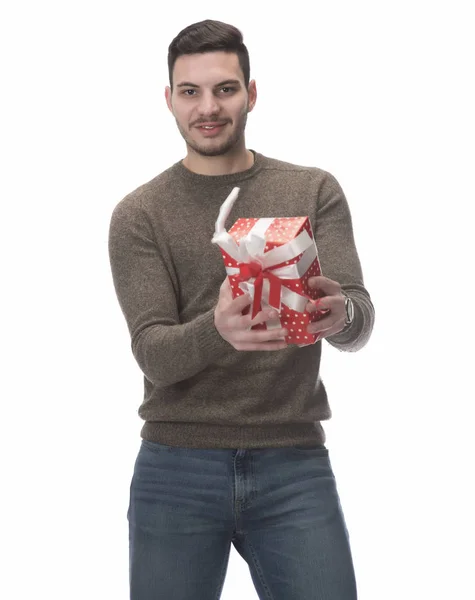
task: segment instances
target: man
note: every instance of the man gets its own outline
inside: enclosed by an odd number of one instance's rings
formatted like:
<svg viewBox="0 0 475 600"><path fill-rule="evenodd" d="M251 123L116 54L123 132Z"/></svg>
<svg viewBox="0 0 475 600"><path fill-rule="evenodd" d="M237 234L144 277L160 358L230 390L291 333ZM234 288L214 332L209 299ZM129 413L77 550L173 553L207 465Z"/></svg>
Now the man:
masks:
<svg viewBox="0 0 475 600"><path fill-rule="evenodd" d="M166 89L166 102L186 143L186 157L124 198L113 211L110 230L110 261L118 299L129 327L134 355L144 375L144 399L138 413L145 422L132 480L128 516L130 531L130 587L132 600L212 600L220 597L232 543L247 562L259 598L279 600L353 600L357 594L349 541L321 422L332 415L319 371L322 338L341 351L357 351L368 342L374 323L374 307L364 286L347 201L336 179L326 171L281 162L246 148L244 132L248 113L255 107L256 81L250 81L249 57L240 32L232 26L213 20L187 26L171 43L168 57L170 84ZM310 216L324 276L311 278L309 284L324 293L317 307L330 310L324 318L308 326L308 331L320 335L317 343L303 347L286 344L284 327L256 330L249 327L277 316L265 308L254 319L242 313L251 301L247 295L233 299L219 249L211 241L220 206L235 186L241 191L228 220L231 225L237 217L279 217ZM316 311L316 303L308 302L307 310Z"/></svg>

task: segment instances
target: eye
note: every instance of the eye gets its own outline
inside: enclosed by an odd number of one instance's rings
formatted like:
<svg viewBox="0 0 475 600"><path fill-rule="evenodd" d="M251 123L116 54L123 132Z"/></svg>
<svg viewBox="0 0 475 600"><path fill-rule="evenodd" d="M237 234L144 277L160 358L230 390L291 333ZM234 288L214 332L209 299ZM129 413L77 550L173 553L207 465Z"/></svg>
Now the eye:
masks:
<svg viewBox="0 0 475 600"><path fill-rule="evenodd" d="M182 94L187 96L191 96L195 95L196 91L197 90L191 89L187 89L183 91Z"/></svg>
<svg viewBox="0 0 475 600"><path fill-rule="evenodd" d="M236 91L236 88L234 87L228 86L224 86L219 90L222 92L226 95L228 95Z"/></svg>

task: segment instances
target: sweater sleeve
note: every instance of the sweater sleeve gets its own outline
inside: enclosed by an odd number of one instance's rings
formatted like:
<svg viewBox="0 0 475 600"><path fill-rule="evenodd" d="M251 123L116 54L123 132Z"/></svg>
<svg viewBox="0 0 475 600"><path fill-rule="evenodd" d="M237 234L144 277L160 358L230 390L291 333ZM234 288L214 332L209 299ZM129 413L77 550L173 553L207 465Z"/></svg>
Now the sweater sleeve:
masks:
<svg viewBox="0 0 475 600"><path fill-rule="evenodd" d="M126 198L116 206L112 214L109 231L109 256L115 291L129 330L133 355L146 378L157 386L164 387L188 379L204 369L229 346L214 327L214 308L205 312L190 322L180 323L177 298L178 286L170 261L164 260L147 217L142 208L137 202L129 202Z"/></svg>
<svg viewBox="0 0 475 600"><path fill-rule="evenodd" d="M327 172L320 188L317 204L317 215L315 236L323 275L339 283L344 291L350 296L354 303L355 313L353 323L342 331L325 339L329 344L341 351L356 352L365 346L371 335L374 326L375 312L370 296L364 284L362 269L356 247L350 210L346 197L340 185L333 175Z"/></svg>

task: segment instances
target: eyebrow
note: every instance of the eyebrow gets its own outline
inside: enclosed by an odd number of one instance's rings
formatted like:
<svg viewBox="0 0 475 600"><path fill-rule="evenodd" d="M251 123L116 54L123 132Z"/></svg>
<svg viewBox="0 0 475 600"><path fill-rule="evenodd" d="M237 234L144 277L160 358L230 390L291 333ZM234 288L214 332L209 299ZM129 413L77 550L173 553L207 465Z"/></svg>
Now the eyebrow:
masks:
<svg viewBox="0 0 475 600"><path fill-rule="evenodd" d="M238 80L232 79L230 79L220 82L213 87L220 87L226 85L232 84L237 85L235 84L240 85L240 81ZM179 87L186 87L197 88L201 87L196 84L189 82L184 81L186 82L181 82L176 86Z"/></svg>

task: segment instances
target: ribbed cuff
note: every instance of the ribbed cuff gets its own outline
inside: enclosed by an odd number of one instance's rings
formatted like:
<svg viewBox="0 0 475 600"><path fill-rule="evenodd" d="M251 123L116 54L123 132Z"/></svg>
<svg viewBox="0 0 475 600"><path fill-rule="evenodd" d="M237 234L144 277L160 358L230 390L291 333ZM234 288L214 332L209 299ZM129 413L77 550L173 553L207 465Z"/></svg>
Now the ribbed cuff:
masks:
<svg viewBox="0 0 475 600"><path fill-rule="evenodd" d="M293 423L255 426L241 425L220 425L209 423L146 421L141 432L141 437L146 440L166 445L191 448L244 449L250 449L288 447L297 445L308 446L326 444L326 434L320 422L306 423Z"/></svg>
<svg viewBox="0 0 475 600"><path fill-rule="evenodd" d="M195 324L199 331L197 337L199 350L206 353L210 357L217 358L221 355L223 351L228 351L232 347L228 342L224 340L215 327L214 318L214 313L215 309L213 308L196 319Z"/></svg>

